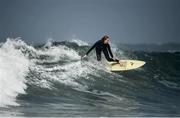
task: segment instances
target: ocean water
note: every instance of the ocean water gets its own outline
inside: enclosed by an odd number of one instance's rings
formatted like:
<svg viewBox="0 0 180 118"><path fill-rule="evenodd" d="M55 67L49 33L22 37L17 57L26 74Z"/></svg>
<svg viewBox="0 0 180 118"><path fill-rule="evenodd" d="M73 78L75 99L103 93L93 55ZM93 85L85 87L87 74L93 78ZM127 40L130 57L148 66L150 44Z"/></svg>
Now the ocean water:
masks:
<svg viewBox="0 0 180 118"><path fill-rule="evenodd" d="M113 51L117 57L125 59L137 59L146 61L146 65L139 69L123 72L109 72L105 67L104 57L102 62L97 62L94 51L91 53L88 58L82 61L80 55L85 53L89 48L90 46L85 42L77 40L58 42L48 42L44 45L35 46L27 44L20 39L7 39L7 41L0 44L0 117L5 116L9 117L16 116L30 117L37 116L50 117L61 116L86 116L90 117L97 116L97 117L104 116L110 117L117 116L158 116L156 117L165 116L180 116L180 52L152 52L132 51L120 49L120 47L113 46Z"/></svg>

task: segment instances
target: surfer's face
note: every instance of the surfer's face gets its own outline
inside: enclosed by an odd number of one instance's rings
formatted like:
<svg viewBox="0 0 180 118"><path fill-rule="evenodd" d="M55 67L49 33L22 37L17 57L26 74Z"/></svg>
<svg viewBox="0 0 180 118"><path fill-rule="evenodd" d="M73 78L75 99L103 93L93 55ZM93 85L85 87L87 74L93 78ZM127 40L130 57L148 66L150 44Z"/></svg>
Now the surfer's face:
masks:
<svg viewBox="0 0 180 118"><path fill-rule="evenodd" d="M109 39L108 37L105 41L104 39L104 44L108 44L109 43Z"/></svg>

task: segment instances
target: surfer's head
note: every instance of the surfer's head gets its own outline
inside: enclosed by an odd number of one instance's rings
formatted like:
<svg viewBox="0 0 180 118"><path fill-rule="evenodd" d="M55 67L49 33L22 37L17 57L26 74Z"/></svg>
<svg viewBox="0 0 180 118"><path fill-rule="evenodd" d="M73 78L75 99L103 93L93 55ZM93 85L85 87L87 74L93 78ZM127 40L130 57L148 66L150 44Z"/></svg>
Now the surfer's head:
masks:
<svg viewBox="0 0 180 118"><path fill-rule="evenodd" d="M106 35L102 37L101 40L104 44L108 44L109 40L109 37Z"/></svg>

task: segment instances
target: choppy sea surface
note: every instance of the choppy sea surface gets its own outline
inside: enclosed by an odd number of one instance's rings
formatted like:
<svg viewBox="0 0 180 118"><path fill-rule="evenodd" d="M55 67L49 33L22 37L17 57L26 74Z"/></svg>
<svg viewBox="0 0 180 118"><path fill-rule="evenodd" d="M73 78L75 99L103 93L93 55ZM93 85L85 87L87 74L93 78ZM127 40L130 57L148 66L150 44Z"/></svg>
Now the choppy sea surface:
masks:
<svg viewBox="0 0 180 118"><path fill-rule="evenodd" d="M56 42L48 42L44 45L35 46L27 44L19 39L8 39L7 41L0 44L0 116L9 116L7 117L18 116L30 117L37 116L50 117L63 116L86 116L90 117L97 116L97 117L104 116L110 117L117 116L155 116L159 117L162 116L180 116L180 52L149 52L124 50L119 47L112 46L113 52L117 57L125 59L136 59L146 61L146 65L139 69L123 72L109 72L105 67L106 62L104 59L100 62L96 62L96 57L93 51L86 60L82 60L80 55L85 53L90 47L87 43L79 40Z"/></svg>

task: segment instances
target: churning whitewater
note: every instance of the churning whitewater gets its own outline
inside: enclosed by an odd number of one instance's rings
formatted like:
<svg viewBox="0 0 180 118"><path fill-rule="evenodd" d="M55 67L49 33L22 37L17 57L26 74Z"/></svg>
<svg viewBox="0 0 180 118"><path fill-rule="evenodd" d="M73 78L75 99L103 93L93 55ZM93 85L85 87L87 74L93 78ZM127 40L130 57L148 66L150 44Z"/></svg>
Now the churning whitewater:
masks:
<svg viewBox="0 0 180 118"><path fill-rule="evenodd" d="M117 46L113 48L113 52L117 57L125 59L137 59L146 61L146 65L142 68L125 72L115 72L117 73L109 72L106 68L106 62L103 58L102 62L97 62L96 59L95 52L91 53L87 59L81 61L81 55L85 53L91 46L89 44L80 40L76 40L57 42L48 42L45 44L35 46L27 44L20 39L7 39L7 41L0 44L0 116L180 116L180 80L180 52L152 52L132 51L123 49Z"/></svg>

